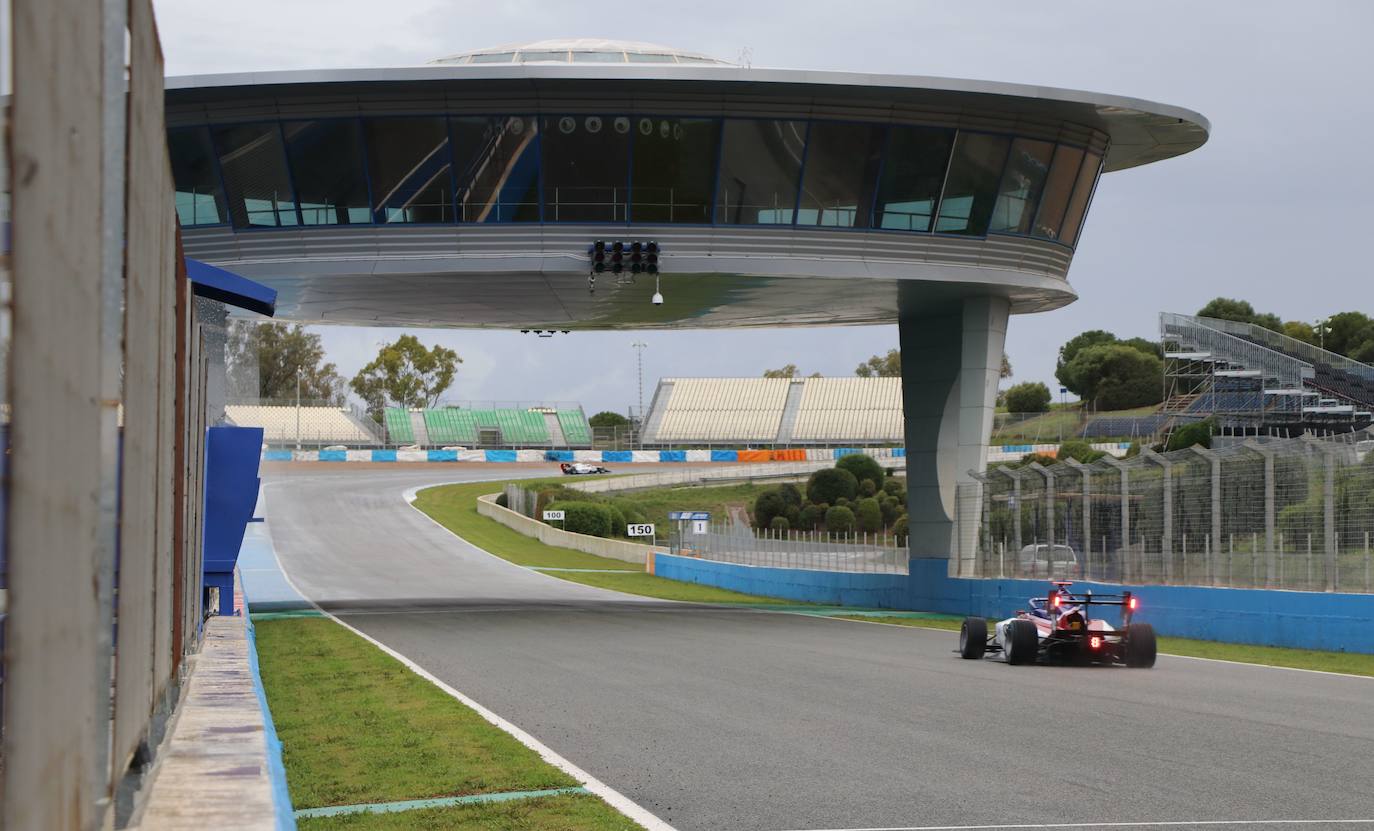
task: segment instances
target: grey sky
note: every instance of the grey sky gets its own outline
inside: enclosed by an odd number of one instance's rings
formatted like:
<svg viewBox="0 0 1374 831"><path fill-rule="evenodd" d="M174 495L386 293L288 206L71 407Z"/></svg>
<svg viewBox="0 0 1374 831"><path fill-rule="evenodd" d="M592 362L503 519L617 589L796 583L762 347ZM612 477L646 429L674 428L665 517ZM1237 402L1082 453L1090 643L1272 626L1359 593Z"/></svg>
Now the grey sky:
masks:
<svg viewBox="0 0 1374 831"><path fill-rule="evenodd" d="M690 3L505 0L501 3L350 0L238 0L227 5L196 0L155 0L169 74L300 68L405 65L472 48L551 37L614 37L659 42L735 60L746 50L753 65L968 77L1065 87L1142 97L1194 109L1211 119L1214 134L1206 147L1184 157L1103 178L1069 276L1082 299L1055 313L1013 317L1007 345L1018 379L1052 382L1055 351L1067 338L1089 327L1154 338L1159 310L1192 312L1214 295L1240 296L1287 319L1310 320L1345 308L1374 313L1374 274L1346 249L1374 227L1374 169L1368 144L1374 133L1374 2L1088 2L850 2L702 0ZM451 396L456 399L576 399L590 410L623 409L635 401L634 339L645 340L646 399L658 377L673 375L751 375L792 361L808 372L843 376L868 355L896 346L895 326L727 332L576 333L547 340L507 332L427 331L420 336L455 348L466 360ZM321 327L331 358L350 376L397 330Z"/></svg>

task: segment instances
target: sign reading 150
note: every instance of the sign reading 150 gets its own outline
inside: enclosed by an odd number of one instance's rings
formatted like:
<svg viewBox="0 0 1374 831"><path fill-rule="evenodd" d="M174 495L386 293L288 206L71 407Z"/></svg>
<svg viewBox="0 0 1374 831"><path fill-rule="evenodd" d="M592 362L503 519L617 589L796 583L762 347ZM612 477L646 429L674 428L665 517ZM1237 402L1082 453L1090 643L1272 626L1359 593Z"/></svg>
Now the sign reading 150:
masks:
<svg viewBox="0 0 1374 831"><path fill-rule="evenodd" d="M655 536L655 528L654 524L627 524L627 536L632 537Z"/></svg>

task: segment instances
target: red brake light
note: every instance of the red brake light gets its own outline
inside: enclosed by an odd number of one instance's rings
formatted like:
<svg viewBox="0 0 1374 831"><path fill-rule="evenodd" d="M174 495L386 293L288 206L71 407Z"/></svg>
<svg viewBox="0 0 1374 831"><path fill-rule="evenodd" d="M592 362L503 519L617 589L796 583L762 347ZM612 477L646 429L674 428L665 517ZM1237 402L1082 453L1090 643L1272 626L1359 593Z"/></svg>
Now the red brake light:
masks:
<svg viewBox="0 0 1374 831"><path fill-rule="evenodd" d="M1090 647L1095 650L1100 648L1101 644L1101 638L1098 636L1092 636L1090 639Z"/></svg>
<svg viewBox="0 0 1374 831"><path fill-rule="evenodd" d="M1053 603L1054 607L1059 608L1062 604L1062 599L1059 595L1055 595L1053 599Z"/></svg>
<svg viewBox="0 0 1374 831"><path fill-rule="evenodd" d="M1135 611L1137 607L1138 602L1137 598L1133 596L1129 599L1128 603L1128 607L1131 611Z"/></svg>

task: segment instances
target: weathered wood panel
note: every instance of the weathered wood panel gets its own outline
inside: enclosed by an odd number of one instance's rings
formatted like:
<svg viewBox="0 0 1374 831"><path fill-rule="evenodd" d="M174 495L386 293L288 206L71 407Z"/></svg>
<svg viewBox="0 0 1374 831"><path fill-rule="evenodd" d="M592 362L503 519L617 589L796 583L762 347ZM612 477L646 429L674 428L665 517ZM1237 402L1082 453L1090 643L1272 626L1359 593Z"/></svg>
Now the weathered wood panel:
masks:
<svg viewBox="0 0 1374 831"><path fill-rule="evenodd" d="M14 87L12 102L13 246L12 452L7 541L10 610L6 635L5 768L3 823L7 831L56 831L98 828L108 810L109 784L90 760L106 753L109 725L109 686L92 669L109 663L109 621L101 615L99 526L102 224L99 184L102 180L102 17L80 0L12 0Z"/></svg>

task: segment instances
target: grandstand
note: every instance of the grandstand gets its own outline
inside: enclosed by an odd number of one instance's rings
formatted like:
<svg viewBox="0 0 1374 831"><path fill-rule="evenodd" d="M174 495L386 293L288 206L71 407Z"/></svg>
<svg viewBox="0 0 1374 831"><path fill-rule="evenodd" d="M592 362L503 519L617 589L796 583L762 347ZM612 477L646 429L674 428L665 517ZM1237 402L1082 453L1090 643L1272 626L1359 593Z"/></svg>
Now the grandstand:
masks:
<svg viewBox="0 0 1374 831"><path fill-rule="evenodd" d="M370 420L347 408L332 406L307 406L230 404L225 407L225 417L232 425L263 428L265 443L281 445L300 443L312 446L340 444L350 446L370 446L380 444L382 439L369 428Z"/></svg>
<svg viewBox="0 0 1374 831"><path fill-rule="evenodd" d="M1360 429L1371 423L1374 406L1374 368L1274 331L1246 323L1166 313L1161 315L1161 339L1165 353L1166 400L1162 411L1175 422L1213 417L1223 431L1263 431L1290 434L1308 431L1339 432Z"/></svg>
<svg viewBox="0 0 1374 831"><path fill-rule="evenodd" d="M389 444L398 445L488 447L591 447L592 430L581 406L479 407L454 405L413 410L387 407L382 416Z"/></svg>
<svg viewBox="0 0 1374 831"><path fill-rule="evenodd" d="M904 427L900 378L665 378L658 383L645 423L644 440L645 445L739 444L796 445L877 444L902 443Z"/></svg>

